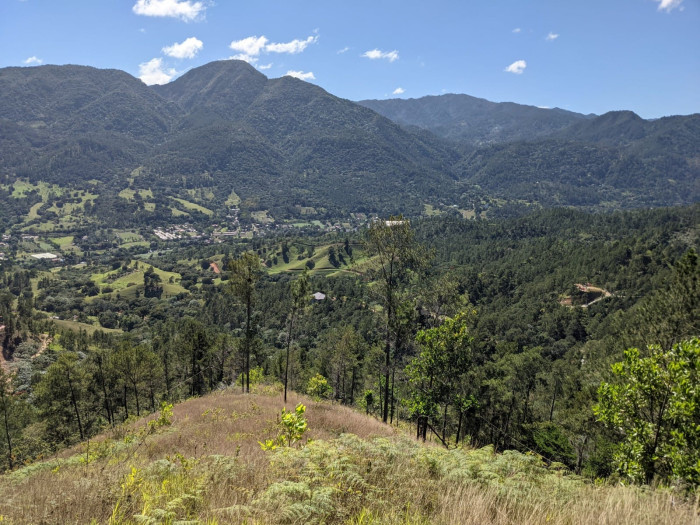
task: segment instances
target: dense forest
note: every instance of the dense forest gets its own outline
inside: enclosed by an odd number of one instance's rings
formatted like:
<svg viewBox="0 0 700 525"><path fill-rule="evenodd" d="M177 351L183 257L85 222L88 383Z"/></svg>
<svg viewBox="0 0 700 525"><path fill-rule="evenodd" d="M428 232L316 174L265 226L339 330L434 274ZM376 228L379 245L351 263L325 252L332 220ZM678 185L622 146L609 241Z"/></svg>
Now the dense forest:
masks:
<svg viewBox="0 0 700 525"><path fill-rule="evenodd" d="M615 389L625 379L644 372L654 396L673 395L692 405L698 394L673 390L675 383L660 372L689 368L686 380L697 386L699 325L698 205L690 207L594 214L560 208L494 221L445 216L409 221L400 217L374 222L358 233L306 234L295 233L212 245L152 245L153 251L140 258L124 250L98 250L83 263L56 267L45 261L3 264L0 283L3 362L1 465L11 470L178 400L200 396L232 384L245 392L258 383L271 383L359 409L391 425L410 424L416 437L451 448L464 444L532 452L584 476L698 485L700 478L692 462L697 460L697 410L681 413L649 407L628 418L656 431L652 448L644 431L635 433L617 420L624 395ZM682 420L690 425L679 438Z"/></svg>

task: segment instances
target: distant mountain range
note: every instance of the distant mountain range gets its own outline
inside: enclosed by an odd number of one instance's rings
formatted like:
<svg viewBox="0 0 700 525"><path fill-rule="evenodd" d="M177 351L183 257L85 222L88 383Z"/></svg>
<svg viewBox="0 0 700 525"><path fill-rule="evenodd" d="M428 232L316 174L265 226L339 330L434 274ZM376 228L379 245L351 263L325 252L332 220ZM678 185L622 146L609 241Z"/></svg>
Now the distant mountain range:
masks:
<svg viewBox="0 0 700 525"><path fill-rule="evenodd" d="M7 183L18 177L76 187L101 183L95 210L119 205L119 192L127 189L152 189L158 214L163 197L186 194L209 195L206 207L224 210L233 191L250 210L266 210L277 218L293 218L302 209L313 216L344 216L351 212L421 214L425 205L467 208L493 200L545 205L578 205L596 208L686 204L698 201L700 173L700 114L646 121L630 112L615 112L597 116L504 103L495 103L465 95L447 95L410 100L363 101L356 103L333 96L317 86L289 77L268 79L244 61L217 61L194 69L167 85L149 87L125 72L80 66L48 66L0 69L0 177ZM10 198L0 190L0 200Z"/></svg>
<svg viewBox="0 0 700 525"><path fill-rule="evenodd" d="M439 96L428 96L417 99L362 100L358 103L375 111L401 125L419 127L451 141L460 142L475 146L481 146L498 143L535 139L545 137L574 124L594 117L596 115L584 115L560 109L547 109L507 102L497 103L467 95L457 94L446 94Z"/></svg>

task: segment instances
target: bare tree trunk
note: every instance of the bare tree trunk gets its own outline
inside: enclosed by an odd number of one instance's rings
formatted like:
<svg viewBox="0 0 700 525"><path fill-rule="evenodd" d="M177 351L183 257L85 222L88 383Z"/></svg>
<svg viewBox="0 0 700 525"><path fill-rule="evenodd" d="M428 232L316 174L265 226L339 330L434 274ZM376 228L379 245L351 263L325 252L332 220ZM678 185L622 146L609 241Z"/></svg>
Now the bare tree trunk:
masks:
<svg viewBox="0 0 700 525"><path fill-rule="evenodd" d="M128 419L129 415L128 408L127 386L125 381L124 383L124 394L123 399L125 411L125 419Z"/></svg>
<svg viewBox="0 0 700 525"><path fill-rule="evenodd" d="M136 382L132 381L132 385L134 389L136 404L137 416L140 416L140 405L138 391Z"/></svg>
<svg viewBox="0 0 700 525"><path fill-rule="evenodd" d="M356 379L356 365L352 370L351 382L350 389L350 395L349 404L352 406L354 403L354 394Z"/></svg>
<svg viewBox="0 0 700 525"><path fill-rule="evenodd" d="M246 359L245 363L246 385L246 392L250 394L250 347L252 332L250 324L252 315L252 302L250 296L247 301L247 313L246 336Z"/></svg>
<svg viewBox="0 0 700 525"><path fill-rule="evenodd" d="M462 426L463 414L463 413L460 409L459 414L458 426L455 443L456 447L459 443L459 440Z"/></svg>
<svg viewBox="0 0 700 525"><path fill-rule="evenodd" d="M75 392L73 386L72 380L70 376L70 372L66 370L67 378L71 395L71 400L75 413L77 421L79 428L79 432L81 440L84 440L84 435L82 423L79 413L76 396L75 397Z"/></svg>
<svg viewBox="0 0 700 525"><path fill-rule="evenodd" d="M7 444L8 446L8 462L11 471L14 467L13 462L12 443L9 430L8 412L7 399L7 394L5 390L5 385L0 385L0 395L2 398L4 417L4 424Z"/></svg>
<svg viewBox="0 0 700 525"><path fill-rule="evenodd" d="M295 316L295 312L293 310L290 319L289 326L287 336L287 340L286 363L285 367L284 390L284 403L288 402L287 401L288 381L289 371L290 355L291 345L291 341L293 330L293 325Z"/></svg>
<svg viewBox="0 0 700 525"><path fill-rule="evenodd" d="M390 368L390 363L391 347L389 337L387 337L385 352L385 366L384 381L385 379L384 388L384 398L383 417L382 419L384 423L387 423L389 414L389 390Z"/></svg>
<svg viewBox="0 0 700 525"><path fill-rule="evenodd" d="M394 366L391 370L391 395L389 398L391 401L391 415L389 419L389 424L392 425L394 424L394 387L396 376L396 367Z"/></svg>

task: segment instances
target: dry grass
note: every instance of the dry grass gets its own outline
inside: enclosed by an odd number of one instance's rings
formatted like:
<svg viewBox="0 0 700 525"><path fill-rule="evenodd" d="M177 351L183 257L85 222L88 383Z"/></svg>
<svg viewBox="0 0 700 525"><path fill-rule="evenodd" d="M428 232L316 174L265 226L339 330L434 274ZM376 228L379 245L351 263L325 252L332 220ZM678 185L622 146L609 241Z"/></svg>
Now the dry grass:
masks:
<svg viewBox="0 0 700 525"><path fill-rule="evenodd" d="M158 460L177 456L199 459L205 464L211 456L224 456L235 460L236 479L234 483L214 484L207 496L212 509L250 502L251 494L267 485L269 457L259 446L258 441L275 436L277 418L283 405L281 394L259 394L243 395L235 389L189 400L174 407L173 425L160 432L125 444L124 438L138 433L156 416L152 415L136 423L106 433L90 441L91 454L98 454L109 446L107 456L85 462L87 445L62 451L52 460L27 467L2 478L0 486L4 497L0 501L0 516L12 523L88 523L94 518L100 523L108 522L120 495L120 486L133 467L143 468ZM395 431L376 420L360 414L346 407L318 403L291 392L286 406L291 409L299 402L306 403L309 426L308 439L331 439L347 431L363 437L392 435Z"/></svg>
<svg viewBox="0 0 700 525"><path fill-rule="evenodd" d="M173 424L149 433L144 430L155 415L107 433L90 442L89 457L86 444L64 452L53 459L1 477L0 515L5 522L41 524L98 523L174 523L180 520L210 524L325 523L378 524L626 524L700 524L696 506L666 492L623 487L597 486L561 472L551 472L526 455L494 455L487 450L447 452L437 447L419 445L392 428L346 407L315 402L292 393L286 408L293 408L299 401L307 405L310 444L299 450L262 451L257 441L273 437L282 402L280 393L271 391L247 396L231 390L184 402L174 408Z"/></svg>

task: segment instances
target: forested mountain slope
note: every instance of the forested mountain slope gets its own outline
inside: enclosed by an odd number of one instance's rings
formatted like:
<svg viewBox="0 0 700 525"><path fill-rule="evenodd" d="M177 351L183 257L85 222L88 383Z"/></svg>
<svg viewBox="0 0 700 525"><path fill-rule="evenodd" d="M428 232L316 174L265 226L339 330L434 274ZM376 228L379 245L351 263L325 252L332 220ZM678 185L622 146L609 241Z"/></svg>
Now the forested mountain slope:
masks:
<svg viewBox="0 0 700 525"><path fill-rule="evenodd" d="M13 211L2 220L30 220L52 208L52 199L69 187L92 194L90 205L81 207L87 222L99 223L110 216L120 224L169 224L184 216L203 219L191 210L204 208L220 221L228 216L231 205L240 206L247 217L256 212L278 220L348 218L350 213L418 215L446 211L455 206L467 214L492 213L504 206L581 206L606 209L695 203L699 197L700 164L698 116L672 117L647 122L626 111L594 118L569 112L509 104L496 104L464 95L365 104L392 108L398 124L366 107L334 96L317 86L289 77L269 79L243 61L216 61L194 69L167 85L150 87L124 72L79 66L51 66L0 69L3 104L0 110L0 196ZM16 189L17 180L54 185L53 192L44 191L38 208L37 194ZM173 198L190 201L190 209L174 209Z"/></svg>
<svg viewBox="0 0 700 525"><path fill-rule="evenodd" d="M455 142L478 146L521 140L531 140L546 136L592 117L556 108L541 108L508 102L497 103L463 94L447 94L438 96L429 96L413 99L364 100L357 103L372 109L398 123L407 126L414 126L428 130L437 135Z"/></svg>

